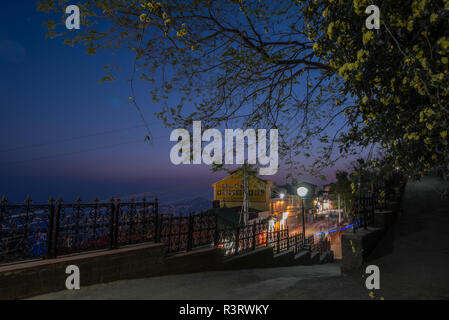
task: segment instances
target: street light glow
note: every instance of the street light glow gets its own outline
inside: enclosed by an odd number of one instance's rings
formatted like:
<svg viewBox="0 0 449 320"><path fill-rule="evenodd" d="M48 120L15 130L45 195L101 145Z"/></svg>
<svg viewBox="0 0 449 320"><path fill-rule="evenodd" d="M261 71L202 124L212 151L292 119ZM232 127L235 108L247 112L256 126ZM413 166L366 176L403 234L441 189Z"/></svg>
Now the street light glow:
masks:
<svg viewBox="0 0 449 320"><path fill-rule="evenodd" d="M283 193L280 194L280 199L284 199L285 194Z"/></svg>
<svg viewBox="0 0 449 320"><path fill-rule="evenodd" d="M308 191L308 189L304 187L299 187L297 190L297 194L301 197L303 197L307 195Z"/></svg>

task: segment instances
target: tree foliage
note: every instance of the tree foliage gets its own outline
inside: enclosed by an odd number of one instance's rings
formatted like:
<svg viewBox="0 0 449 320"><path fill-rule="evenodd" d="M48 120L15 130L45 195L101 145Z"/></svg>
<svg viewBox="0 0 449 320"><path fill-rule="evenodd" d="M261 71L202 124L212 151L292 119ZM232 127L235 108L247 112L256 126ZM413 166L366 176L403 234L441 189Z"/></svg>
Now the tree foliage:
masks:
<svg viewBox="0 0 449 320"><path fill-rule="evenodd" d="M322 148L313 165L315 169L330 165L339 157L358 153L364 148L377 149L378 158L372 156L372 164L384 162L392 169L398 167L413 175L421 175L433 166L443 164L448 172L448 145L447 141L448 101L449 0L387 0L377 3L381 10L381 30L367 30L365 26L365 8L374 1L362 0L292 0L280 1L246 0L172 0L160 1L86 0L80 7L83 18L81 31L72 32L62 29L66 1L42 0L38 10L62 14L61 23L48 22L49 36L65 36L68 44L83 43L91 55L100 49L128 48L136 53L136 69L139 79L149 81L152 101L166 100L173 91L182 94L178 104L164 106L158 115L169 126L187 126L194 120L202 120L210 127L237 125L244 127L279 128L280 146L286 163L293 167L298 156L310 156L319 144ZM104 81L115 78L109 72Z"/></svg>
<svg viewBox="0 0 449 320"><path fill-rule="evenodd" d="M376 2L365 0L344 1L340 0L304 1L306 9L304 13L310 23L310 33L314 40L314 50L332 69L327 73L344 78L343 93L354 97L355 104L347 110L346 115L352 125L350 130L342 136L343 145L358 143L364 147L374 143L381 148L383 156L380 160L389 164L391 169L398 168L412 175L421 176L435 166L444 166L448 172L449 154L447 134L449 119L449 63L448 59L449 45L449 0L390 0ZM379 6L381 14L381 28L377 30L368 30L365 25L366 17L365 8L373 2Z"/></svg>

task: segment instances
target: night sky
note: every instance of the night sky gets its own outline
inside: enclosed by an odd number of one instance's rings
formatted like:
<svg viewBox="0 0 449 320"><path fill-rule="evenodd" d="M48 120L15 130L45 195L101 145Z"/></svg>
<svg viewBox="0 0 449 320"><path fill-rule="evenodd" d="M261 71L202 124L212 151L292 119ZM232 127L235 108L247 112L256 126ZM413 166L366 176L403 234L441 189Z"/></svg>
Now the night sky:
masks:
<svg viewBox="0 0 449 320"><path fill-rule="evenodd" d="M209 199L213 198L211 183L225 176L225 173L212 173L209 166L174 166L170 161L169 152L174 143L169 141L170 129L165 128L153 115L163 105L153 104L144 83L138 83L136 95L155 138L152 145L144 141L146 132L136 110L129 100L130 90L128 80L131 76L134 55L124 50L117 52L99 52L93 56L87 54L83 46L73 47L62 44L63 38L45 39L46 29L42 24L49 18L43 13L37 12L35 1L27 0L3 1L0 13L0 136L0 196L4 194L12 202L22 202L29 193L36 202L44 202L51 196L56 197L61 196L66 201L72 201L79 196L89 202L96 196L105 200L113 196L124 196L147 192L149 197L158 196L163 202L200 196ZM99 80L105 75L103 66L108 63L115 63L123 67L115 82L99 84ZM281 169L276 176L266 177L281 184L286 171ZM324 172L328 177L333 178L334 168ZM308 180L316 183L320 180L305 176Z"/></svg>

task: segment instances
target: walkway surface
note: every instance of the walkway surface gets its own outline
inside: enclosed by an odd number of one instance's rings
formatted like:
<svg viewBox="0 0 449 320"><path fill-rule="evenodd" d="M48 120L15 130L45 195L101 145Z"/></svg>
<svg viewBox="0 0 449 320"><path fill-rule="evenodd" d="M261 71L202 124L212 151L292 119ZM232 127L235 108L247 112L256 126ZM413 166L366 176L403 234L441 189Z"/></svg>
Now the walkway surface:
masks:
<svg viewBox="0 0 449 320"><path fill-rule="evenodd" d="M387 299L449 299L449 199L442 199L441 194L449 184L435 178L426 178L419 182L412 182L407 185L404 198L404 210L395 226L391 228L371 256L368 264L379 265L381 276L381 289L372 293L364 287L363 274L359 272L351 275L341 275L338 263L320 265L201 273L122 281L85 287L78 291L65 291L39 296L34 299L214 299Z"/></svg>

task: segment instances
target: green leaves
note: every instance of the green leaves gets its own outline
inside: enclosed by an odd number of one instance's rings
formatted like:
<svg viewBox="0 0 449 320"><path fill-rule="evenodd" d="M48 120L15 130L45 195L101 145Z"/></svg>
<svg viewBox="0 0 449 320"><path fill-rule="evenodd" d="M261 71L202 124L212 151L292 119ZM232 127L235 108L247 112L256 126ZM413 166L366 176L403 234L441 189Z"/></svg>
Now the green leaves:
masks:
<svg viewBox="0 0 449 320"><path fill-rule="evenodd" d="M439 133L449 126L448 110L449 84L447 52L448 29L447 19L430 19L431 13L443 11L442 0L428 2L420 21L413 24L413 34L395 25L392 19L403 20L414 14L410 6L412 1L404 0L400 7L395 0L382 1L381 12L393 35L383 28L380 32L364 36L364 19L355 13L353 1L306 0L302 1L270 1L203 0L187 1L167 0L159 5L154 1L146 1L143 7L140 1L88 1L83 5L83 29L78 32L69 33L65 43L71 45L80 43L86 46L86 53L94 55L99 49L116 50L121 48L135 52L136 77L144 81L150 92L148 99L154 103L167 100L172 104L155 112L167 125L182 126L186 120L202 120L214 127L238 125L265 128L278 128L282 139L280 153L291 159L292 167L304 169L298 163L305 157L316 158L313 171L330 166L340 157L348 156L372 145L386 144L382 152L388 151L392 162L398 157L405 167L409 162L419 164L412 170L422 171L428 158L435 164L448 162L448 145ZM37 7L44 12L59 12L63 18L64 1L44 0ZM431 108L435 114L429 119L432 130L419 121L419 113L426 108ZM61 26L50 19L46 25L52 36L62 35L55 32ZM418 132L423 140L403 142L403 135ZM99 82L116 80L109 72ZM428 150L429 142L427 137L436 148ZM410 43L418 44L418 50L414 50ZM366 95L366 104L360 103ZM433 73L428 75L425 66Z"/></svg>
<svg viewBox="0 0 449 320"><path fill-rule="evenodd" d="M91 55L95 55L96 53L96 48L92 45L94 44L90 44L86 50L87 53Z"/></svg>
<svg viewBox="0 0 449 320"><path fill-rule="evenodd" d="M108 76L105 76L99 80L99 84L101 84L106 81L113 81L116 79L110 75L106 75Z"/></svg>
<svg viewBox="0 0 449 320"><path fill-rule="evenodd" d="M353 98L356 105L345 113L351 129L341 135L342 144L339 149L342 154L348 154L350 146L371 147L379 147L378 156L384 159L393 168L397 166L415 177L421 176L435 166L444 166L447 173L449 148L437 133L445 129L449 123L449 76L449 68L445 62L449 52L441 44L449 40L449 23L435 18L435 13L449 12L443 0L429 1L404 0L399 7L394 0L381 2L381 30L374 33L367 30L363 24L366 1L347 1L307 0L303 9L304 15L309 18L310 29L318 32L314 38L318 54L329 61L334 71L329 73L330 77L341 78L345 94ZM432 114L425 118L422 114ZM434 26L431 21L439 26Z"/></svg>

